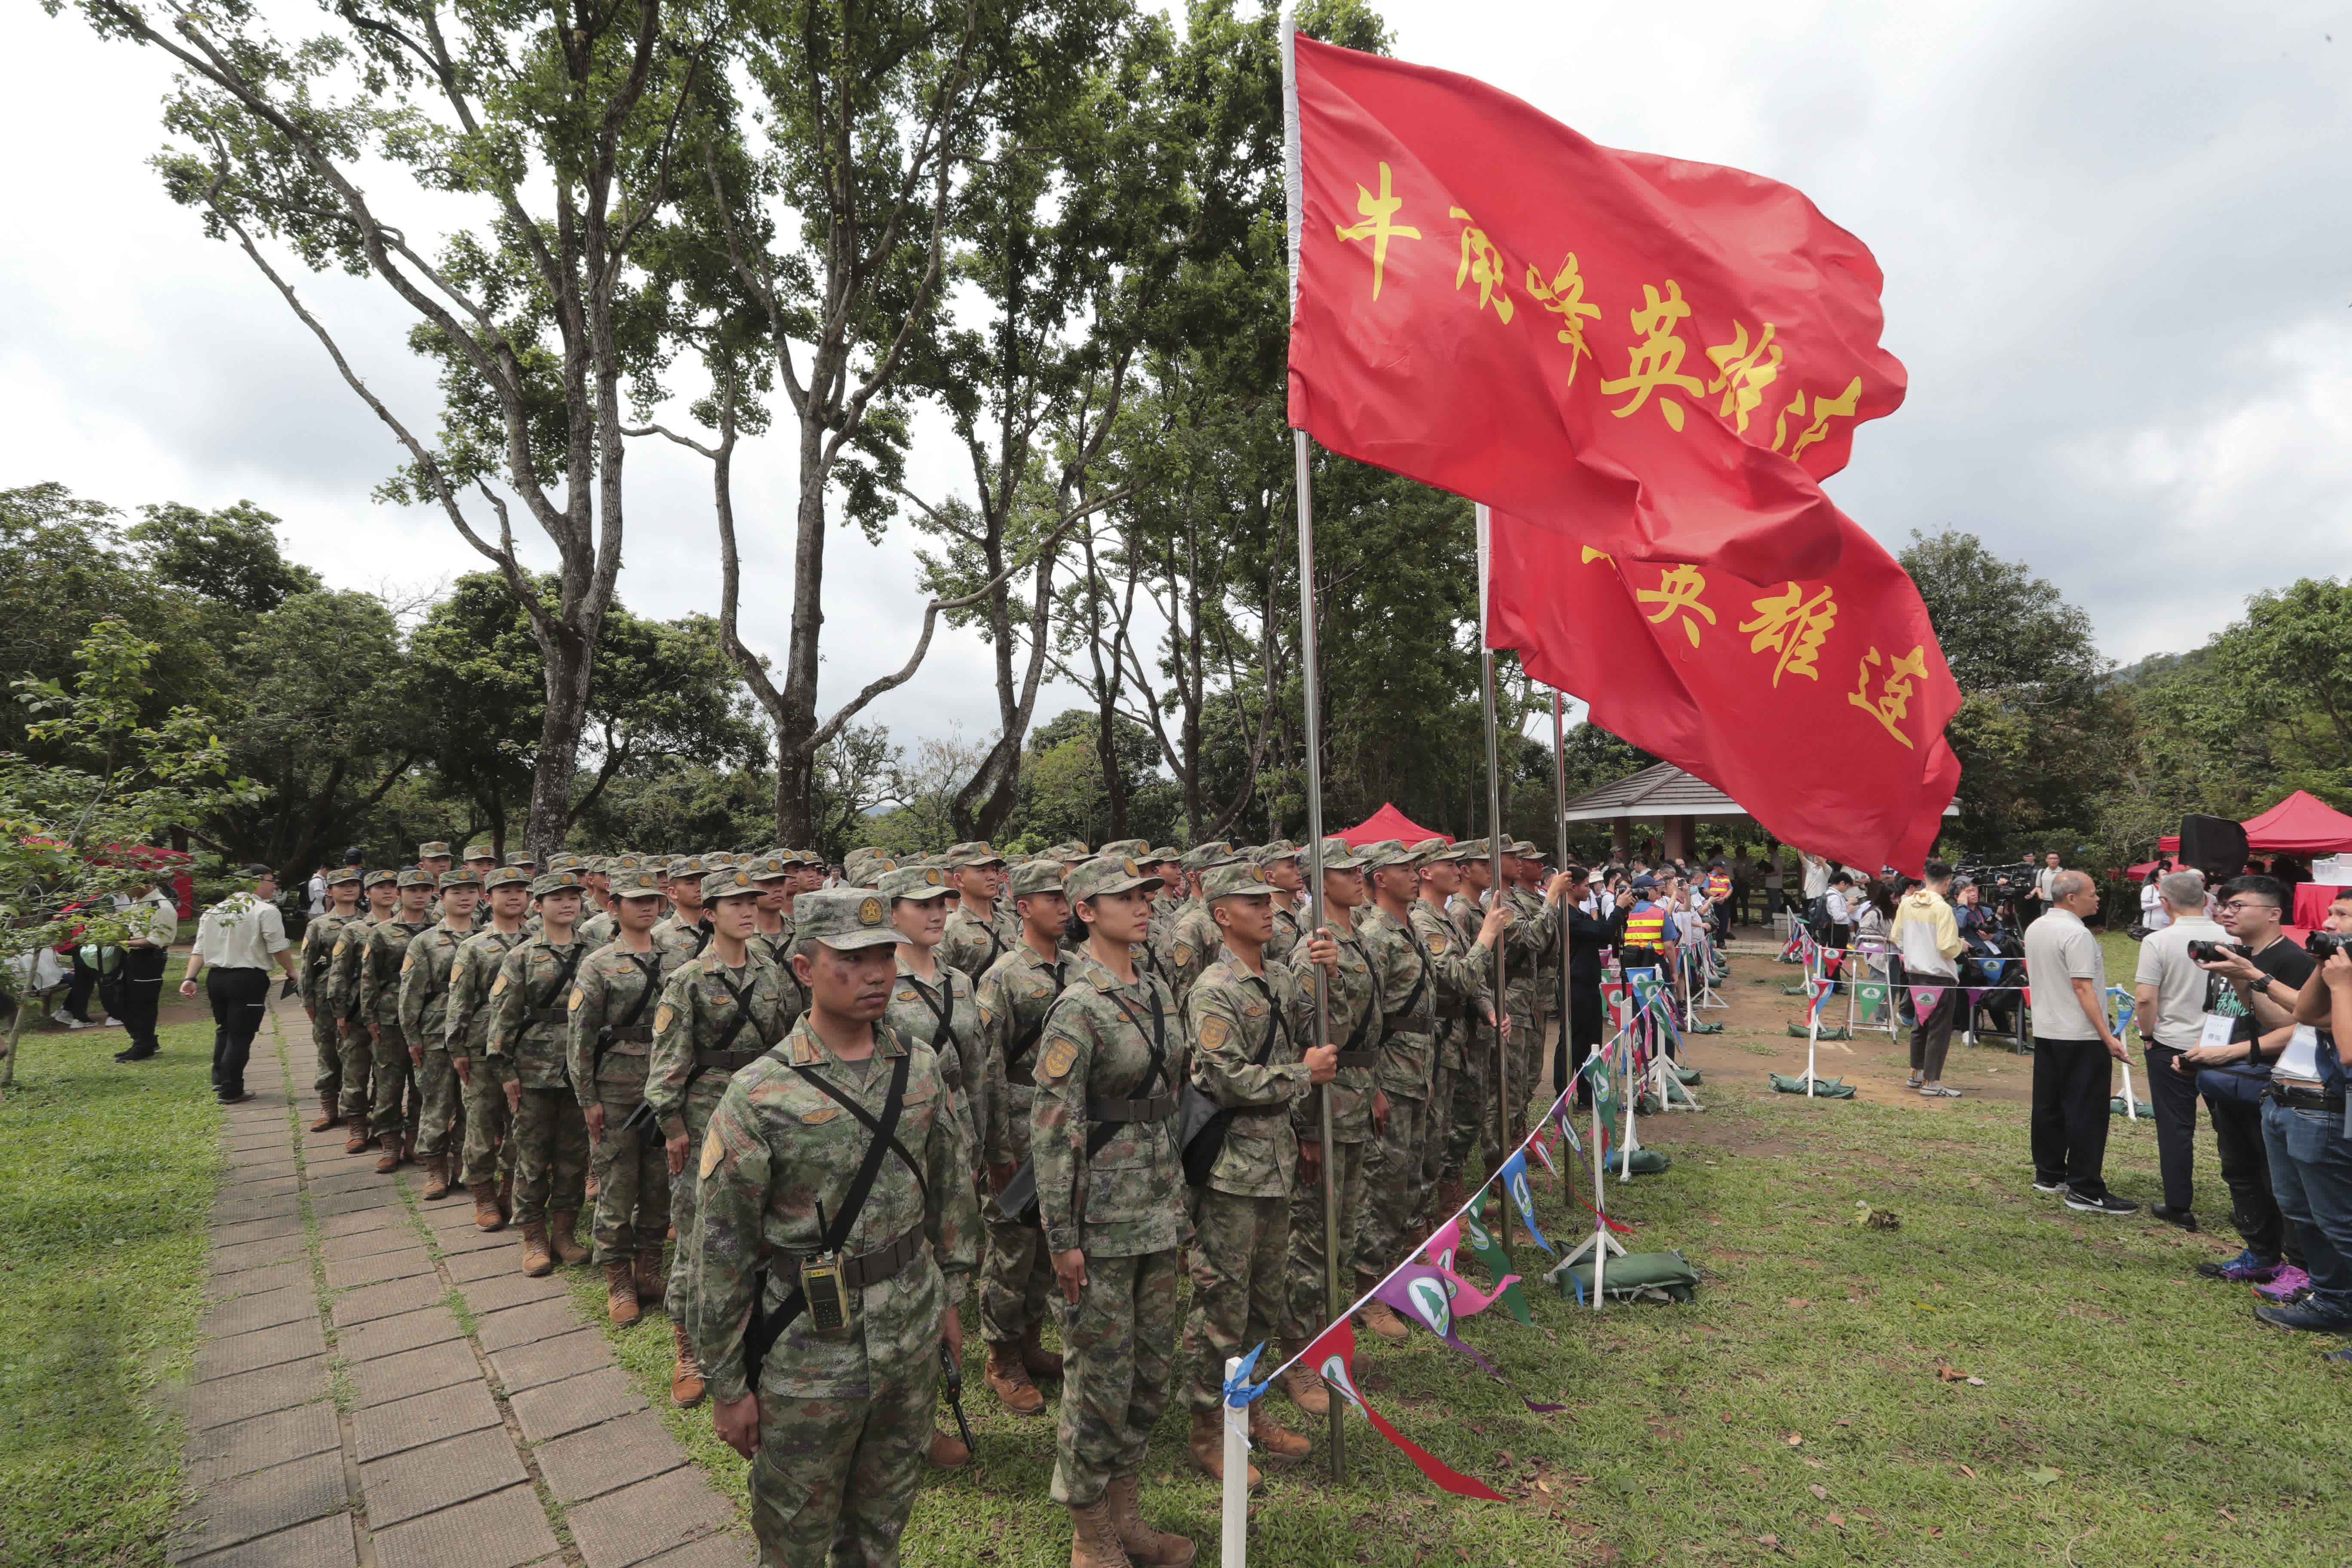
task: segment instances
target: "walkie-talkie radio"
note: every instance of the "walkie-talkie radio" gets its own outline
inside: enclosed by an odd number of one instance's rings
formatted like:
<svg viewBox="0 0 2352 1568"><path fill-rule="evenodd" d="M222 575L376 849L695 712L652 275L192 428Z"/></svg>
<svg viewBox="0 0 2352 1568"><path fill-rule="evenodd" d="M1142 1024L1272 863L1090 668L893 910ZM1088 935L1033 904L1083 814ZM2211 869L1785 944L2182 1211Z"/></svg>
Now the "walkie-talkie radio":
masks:
<svg viewBox="0 0 2352 1568"><path fill-rule="evenodd" d="M851 1312L847 1284L838 1251L826 1251L802 1261L800 1268L801 1290L811 1318L812 1327L820 1333L836 1332L847 1327ZM827 1227L822 1204L816 1205L820 1236Z"/></svg>

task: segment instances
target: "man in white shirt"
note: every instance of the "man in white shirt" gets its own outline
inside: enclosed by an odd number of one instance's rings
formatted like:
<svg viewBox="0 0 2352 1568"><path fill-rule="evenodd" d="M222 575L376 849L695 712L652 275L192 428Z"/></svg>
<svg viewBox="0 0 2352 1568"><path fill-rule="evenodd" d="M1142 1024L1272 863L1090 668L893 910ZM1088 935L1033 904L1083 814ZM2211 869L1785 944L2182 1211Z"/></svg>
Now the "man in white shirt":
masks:
<svg viewBox="0 0 2352 1568"><path fill-rule="evenodd" d="M2099 896L2089 875L2063 869L2052 879L2051 909L2026 930L2024 942L2034 1047L2031 1133L2037 1192L2064 1194L2065 1205L2080 1212L2120 1215L2136 1213L2138 1205L2108 1193L2102 1173L2108 1127L2112 1059L2126 1059L2126 1047L2108 1026L2105 1003L2106 984L2103 951L2083 919L2098 909Z"/></svg>
<svg viewBox="0 0 2352 1568"><path fill-rule="evenodd" d="M250 891L236 893L204 912L180 990L184 997L195 995L197 976L203 974L216 1025L212 1086L222 1104L236 1104L252 1098L244 1086L244 1075L252 1042L268 1005L270 966L281 968L290 983L296 978L294 958L275 901L278 889L274 872L261 865L247 865L238 873L252 883Z"/></svg>
<svg viewBox="0 0 2352 1568"><path fill-rule="evenodd" d="M121 917L127 928L121 971L117 983L118 1020L125 1026L130 1044L115 1059L127 1064L153 1058L160 1048L155 1031L163 976L170 945L176 939L178 920L175 903L160 888L151 884L141 886Z"/></svg>
<svg viewBox="0 0 2352 1568"><path fill-rule="evenodd" d="M2136 1026L2144 1044L2144 1058L2157 1129L2157 1144L2166 1201L2151 1207L2153 1216L2193 1233L2199 1228L2193 1214L2193 1149L2198 1098L2194 1066L2183 1067L2180 1055L2201 1042L2209 1014L2215 1014L2216 981L2189 955L2189 942L2229 942L2231 935L2206 915L2207 888L2201 873L2182 869L2160 878L2157 890L2170 921L2141 942L2135 978ZM2230 1030L2225 1021L2221 1033L2225 1041Z"/></svg>

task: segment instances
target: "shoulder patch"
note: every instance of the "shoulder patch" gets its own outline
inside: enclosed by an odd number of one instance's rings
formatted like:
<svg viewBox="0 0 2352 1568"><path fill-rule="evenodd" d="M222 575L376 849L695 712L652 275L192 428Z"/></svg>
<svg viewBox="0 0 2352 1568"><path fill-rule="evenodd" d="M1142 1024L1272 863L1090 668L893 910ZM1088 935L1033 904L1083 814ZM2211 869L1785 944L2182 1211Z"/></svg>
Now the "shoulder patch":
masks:
<svg viewBox="0 0 2352 1568"><path fill-rule="evenodd" d="M502 969L492 985L490 994L495 997L503 994L508 983L508 975Z"/></svg>
<svg viewBox="0 0 2352 1568"><path fill-rule="evenodd" d="M582 986L575 984L571 993L568 1004L568 1009L577 1010L581 1005L584 996L584 990Z"/></svg>
<svg viewBox="0 0 2352 1568"><path fill-rule="evenodd" d="M1448 950L1448 938L1442 933L1433 932L1429 935L1427 944L1433 955L1441 955Z"/></svg>
<svg viewBox="0 0 2352 1568"><path fill-rule="evenodd" d="M404 953L401 970L404 973L414 967L415 961L414 952Z"/></svg>
<svg viewBox="0 0 2352 1568"><path fill-rule="evenodd" d="M698 1166L698 1179L707 1180L723 1160L725 1153L725 1145L717 1129L713 1128L707 1134Z"/></svg>
<svg viewBox="0 0 2352 1568"><path fill-rule="evenodd" d="M663 1003L657 1007L653 1027L656 1034L664 1032L668 1028L675 1016L675 1010L668 1003Z"/></svg>
<svg viewBox="0 0 2352 1568"><path fill-rule="evenodd" d="M829 1102L802 1116L803 1123L813 1125L824 1123L837 1117L842 1112L837 1105Z"/></svg>
<svg viewBox="0 0 2352 1568"><path fill-rule="evenodd" d="M1189 944L1179 942L1174 945L1171 952L1171 962L1180 966L1187 964L1191 962L1192 954Z"/></svg>
<svg viewBox="0 0 2352 1568"><path fill-rule="evenodd" d="M1214 1050L1223 1047L1231 1037L1231 1026L1228 1020L1221 1015L1213 1015L1202 1024L1199 1038L1200 1047L1204 1050Z"/></svg>
<svg viewBox="0 0 2352 1568"><path fill-rule="evenodd" d="M1047 1045L1040 1064L1040 1074L1045 1078L1057 1081L1066 1077L1076 1061L1077 1051L1076 1044L1067 1037L1058 1036Z"/></svg>

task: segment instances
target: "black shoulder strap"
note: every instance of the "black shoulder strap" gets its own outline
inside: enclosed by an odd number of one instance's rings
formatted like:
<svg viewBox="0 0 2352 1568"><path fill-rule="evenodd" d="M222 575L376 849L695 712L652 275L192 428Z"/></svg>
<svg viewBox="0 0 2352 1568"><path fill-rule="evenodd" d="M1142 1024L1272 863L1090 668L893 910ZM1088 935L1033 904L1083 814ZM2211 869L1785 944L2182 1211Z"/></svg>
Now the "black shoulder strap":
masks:
<svg viewBox="0 0 2352 1568"><path fill-rule="evenodd" d="M1045 1022L1050 1018L1055 1004L1058 1002L1066 985L1066 963L1055 963L1050 970L1054 982L1052 996L1033 1025L1009 1043L1005 1054L1006 1065L1010 1067L1026 1058L1041 1037Z"/></svg>
<svg viewBox="0 0 2352 1568"><path fill-rule="evenodd" d="M1157 985L1151 987L1152 1009L1152 1026L1147 1037L1151 1057L1146 1078L1133 1099L1148 1099L1170 1078L1165 1050L1165 1014ZM1090 1161L1126 1123L1122 1121L1105 1121L1093 1123L1087 1138L1087 1158ZM1112 994L1109 998L1139 1033L1144 1033L1140 1021L1122 998Z"/></svg>
<svg viewBox="0 0 2352 1568"><path fill-rule="evenodd" d="M1250 984L1266 999L1271 1018L1265 1041L1253 1058L1253 1065L1264 1067L1270 1058L1276 1038L1288 1038L1290 1031L1286 1011L1272 995L1270 984L1263 975L1248 976Z"/></svg>
<svg viewBox="0 0 2352 1568"><path fill-rule="evenodd" d="M961 1050L961 1042L953 1027L952 1019L954 1008L952 966L941 964L942 981L939 990L944 994L944 1003L934 999L931 990L919 977L909 973L906 978L913 982L919 995L934 1016L941 1037L947 1046Z"/></svg>
<svg viewBox="0 0 2352 1568"><path fill-rule="evenodd" d="M1428 988L1433 960L1414 929L1409 916L1399 923L1419 962L1419 972L1412 992L1402 1007L1385 1014L1388 1018L1399 1018L1413 1014Z"/></svg>
<svg viewBox="0 0 2352 1568"><path fill-rule="evenodd" d="M631 954L631 962L646 978L646 985L625 1016L613 1027L631 1027L642 1015L653 994L660 988L658 949L641 954Z"/></svg>
<svg viewBox="0 0 2352 1568"><path fill-rule="evenodd" d="M751 1019L746 994L730 982L721 969L714 968L709 971L736 1004L736 1014L718 1040L709 1049L715 1052L722 1052L730 1048L735 1037ZM760 1048L766 1049L774 1044L755 1029L755 1037L760 1038Z"/></svg>
<svg viewBox="0 0 2352 1568"><path fill-rule="evenodd" d="M871 1192L884 1152L896 1152L927 1200L928 1191L919 1163L894 1135L903 1107L903 1097L912 1058L911 1047L896 1062L882 1117L877 1119L833 1084L817 1075L814 1066L788 1064L809 1083L845 1108L874 1135L839 1212L823 1243L825 1251L838 1252Z"/></svg>
<svg viewBox="0 0 2352 1568"><path fill-rule="evenodd" d="M555 1005L557 999L562 997L569 985L584 952L583 944L574 942L571 946L571 951L562 961L556 977L555 983L536 1005L538 1008L544 1009Z"/></svg>

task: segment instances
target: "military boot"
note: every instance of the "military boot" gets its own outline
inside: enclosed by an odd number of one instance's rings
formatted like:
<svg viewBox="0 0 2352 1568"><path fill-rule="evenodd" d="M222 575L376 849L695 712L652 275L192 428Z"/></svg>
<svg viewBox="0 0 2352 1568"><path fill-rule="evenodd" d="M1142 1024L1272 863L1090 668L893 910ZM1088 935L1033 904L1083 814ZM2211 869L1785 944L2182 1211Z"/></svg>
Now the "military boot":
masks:
<svg viewBox="0 0 2352 1568"><path fill-rule="evenodd" d="M1261 1399L1249 1406L1249 1435L1253 1445L1267 1456L1271 1463L1287 1465L1307 1457L1312 1451L1312 1442L1302 1435L1289 1431L1276 1422Z"/></svg>
<svg viewBox="0 0 2352 1568"><path fill-rule="evenodd" d="M1071 1558L1072 1568L1129 1568L1134 1561L1122 1546L1113 1523L1107 1496L1089 1506L1067 1505L1074 1527Z"/></svg>
<svg viewBox="0 0 2352 1568"><path fill-rule="evenodd" d="M576 1211L551 1212L549 1217L551 1240L555 1256L568 1267L590 1261L591 1253L579 1243L575 1234L578 1215Z"/></svg>
<svg viewBox="0 0 2352 1568"><path fill-rule="evenodd" d="M1187 1459L1193 1468L1222 1483L1223 1465L1223 1432L1220 1408L1194 1413L1187 1447ZM1262 1479L1261 1472L1253 1465L1246 1468L1246 1485L1255 1489Z"/></svg>
<svg viewBox="0 0 2352 1568"><path fill-rule="evenodd" d="M1132 1563L1152 1568L1183 1568L1193 1562L1197 1554L1196 1543L1184 1537L1158 1531L1141 1515L1139 1504L1139 1479L1135 1473L1112 1479L1102 1500L1108 1507L1115 1534Z"/></svg>
<svg viewBox="0 0 2352 1568"><path fill-rule="evenodd" d="M623 1259L604 1265L607 1284L607 1316L617 1326L627 1326L638 1321L641 1311L631 1263Z"/></svg>
<svg viewBox="0 0 2352 1568"><path fill-rule="evenodd" d="M705 1398L705 1384L690 1346L683 1325L673 1320L676 1352L671 1394L674 1405L682 1408L696 1405Z"/></svg>
<svg viewBox="0 0 2352 1568"><path fill-rule="evenodd" d="M640 1252L635 1258L635 1282L637 1298L642 1306L656 1307L663 1304L666 1295L666 1281L663 1271L661 1252L657 1249L649 1252Z"/></svg>
<svg viewBox="0 0 2352 1568"><path fill-rule="evenodd" d="M512 1194L514 1173L512 1166L509 1166L500 1175L497 1188L497 1202L501 1214L509 1220L513 1216Z"/></svg>
<svg viewBox="0 0 2352 1568"><path fill-rule="evenodd" d="M320 1132L342 1125L337 1097L331 1094L322 1093L320 1097L321 1118L310 1125L309 1131Z"/></svg>
<svg viewBox="0 0 2352 1568"><path fill-rule="evenodd" d="M523 1271L527 1277L539 1278L550 1275L554 1266L549 1248L546 1220L526 1221L522 1226L523 1245Z"/></svg>
<svg viewBox="0 0 2352 1568"><path fill-rule="evenodd" d="M391 1174L403 1163L405 1154L404 1141L404 1135L401 1131L395 1130L382 1134L380 1141L382 1154L373 1169L376 1174Z"/></svg>
<svg viewBox="0 0 2352 1568"><path fill-rule="evenodd" d="M447 1157L443 1154L423 1155L423 1164L426 1178L422 1196L427 1200L437 1200L446 1195L451 1185Z"/></svg>
<svg viewBox="0 0 2352 1568"><path fill-rule="evenodd" d="M1439 1180L1436 1189L1435 1208L1449 1217L1459 1212L1467 1202L1467 1192L1462 1180L1454 1176Z"/></svg>
<svg viewBox="0 0 2352 1568"><path fill-rule="evenodd" d="M346 1154L358 1154L375 1145L376 1140L370 1131L364 1113L356 1113L349 1118L351 1129L344 1149Z"/></svg>
<svg viewBox="0 0 2352 1568"><path fill-rule="evenodd" d="M1376 1299L1366 1302L1357 1314L1358 1324L1386 1342L1401 1343L1408 1339L1410 1331L1387 1304Z"/></svg>
<svg viewBox="0 0 2352 1568"><path fill-rule="evenodd" d="M469 1190L475 1205L474 1220L478 1229L494 1232L505 1227L507 1218L499 1203L496 1186L488 1183L475 1184Z"/></svg>
<svg viewBox="0 0 2352 1568"><path fill-rule="evenodd" d="M1042 1325L1033 1321L1020 1345L1020 1360L1032 1379L1060 1377L1063 1373L1065 1358L1062 1354L1044 1350L1041 1342Z"/></svg>
<svg viewBox="0 0 2352 1568"><path fill-rule="evenodd" d="M1028 1374L1019 1346L1009 1343L989 1343L984 1376L989 1390L1008 1411L1020 1415L1043 1415L1046 1404Z"/></svg>
<svg viewBox="0 0 2352 1568"><path fill-rule="evenodd" d="M935 1429L926 1457L926 1462L933 1468L946 1470L961 1469L971 1460L971 1451L957 1436Z"/></svg>
<svg viewBox="0 0 2352 1568"><path fill-rule="evenodd" d="M1304 1360L1293 1363L1282 1374L1282 1388L1293 1405L1305 1415L1317 1417L1328 1416L1330 1406L1330 1394L1321 1377ZM1286 1353L1295 1355L1302 1347L1294 1343Z"/></svg>

